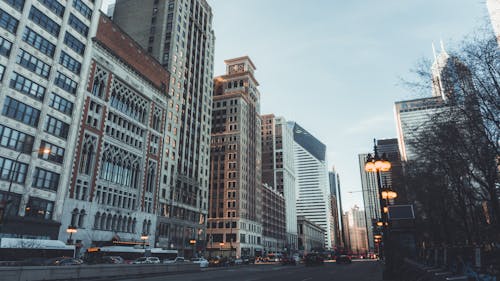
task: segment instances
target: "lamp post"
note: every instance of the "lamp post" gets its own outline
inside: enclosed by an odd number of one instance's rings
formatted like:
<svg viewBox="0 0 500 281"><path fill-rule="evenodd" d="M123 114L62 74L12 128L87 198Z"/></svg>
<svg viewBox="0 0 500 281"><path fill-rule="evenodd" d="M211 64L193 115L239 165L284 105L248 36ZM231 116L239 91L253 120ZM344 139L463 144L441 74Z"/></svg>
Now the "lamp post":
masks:
<svg viewBox="0 0 500 281"><path fill-rule="evenodd" d="M224 246L224 242L220 242L219 244L220 248L220 255L222 258L222 247Z"/></svg>
<svg viewBox="0 0 500 281"><path fill-rule="evenodd" d="M142 241L143 239L143 248L145 251L146 242L148 239L149 238L147 234L143 233L140 238L141 238Z"/></svg>
<svg viewBox="0 0 500 281"><path fill-rule="evenodd" d="M192 239L188 242L191 244L192 248L192 255L193 259L195 257L196 241L195 239Z"/></svg>
<svg viewBox="0 0 500 281"><path fill-rule="evenodd" d="M72 235L75 233L77 233L77 227L75 226L71 226L71 225L67 227L66 231L69 235L67 242L68 245L73 245ZM76 245L74 250L73 257L74 259L76 256Z"/></svg>
<svg viewBox="0 0 500 281"><path fill-rule="evenodd" d="M7 214L7 210L8 204L10 204L12 200L10 200L11 194L12 184L14 180L14 173L17 172L18 166L18 161L20 157L23 153L26 153L26 151L20 151L17 155L14 162L12 167L9 172L9 184L7 194L6 194L4 199L0 203L1 214L0 225L0 232L2 232L1 229L5 222L5 218ZM40 148L36 150L33 150L29 153L37 152L40 154L48 154L52 151L48 148Z"/></svg>
<svg viewBox="0 0 500 281"><path fill-rule="evenodd" d="M376 143L376 139L374 139L374 152L373 156L370 154L367 155L367 159L365 165L365 172L371 172L376 173L377 188L379 197L381 216L381 220L376 223L377 226L382 227L382 235L375 235L378 237L374 237L379 244L378 246L379 250L379 256L386 257L387 245L389 241L388 237L388 233L387 229L389 225L388 214L388 209L389 201L394 199L397 197L397 193L389 188L382 186L381 177L381 172L388 172L391 168L391 164L386 157L385 153L379 156ZM380 249L380 243L383 243L383 251L381 256ZM390 261L386 260L386 270L389 266L388 262Z"/></svg>

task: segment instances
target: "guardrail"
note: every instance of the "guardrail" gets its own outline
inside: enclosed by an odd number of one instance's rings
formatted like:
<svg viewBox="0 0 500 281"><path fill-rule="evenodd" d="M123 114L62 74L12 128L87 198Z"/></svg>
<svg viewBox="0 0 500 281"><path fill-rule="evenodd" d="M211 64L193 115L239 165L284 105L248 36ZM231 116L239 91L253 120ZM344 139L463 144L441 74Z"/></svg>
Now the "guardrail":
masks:
<svg viewBox="0 0 500 281"><path fill-rule="evenodd" d="M201 271L199 264L187 263L183 264L146 264L94 265L68 266L33 266L11 267L0 267L0 279L3 281L37 281L74 280L87 279L91 280L95 279L116 278L128 276L149 275L157 275L184 272L196 272Z"/></svg>

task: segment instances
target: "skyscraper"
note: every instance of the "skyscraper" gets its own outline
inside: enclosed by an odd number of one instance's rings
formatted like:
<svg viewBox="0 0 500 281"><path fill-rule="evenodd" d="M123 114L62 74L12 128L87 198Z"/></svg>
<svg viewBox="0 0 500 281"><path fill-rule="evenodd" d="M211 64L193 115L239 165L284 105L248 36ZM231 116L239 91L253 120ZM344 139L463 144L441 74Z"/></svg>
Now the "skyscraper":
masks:
<svg viewBox="0 0 500 281"><path fill-rule="evenodd" d="M333 225L332 227L333 231L332 238L333 239L332 244L333 246L338 248L342 247L341 222L342 218L341 217L341 213L342 213L340 201L339 176L336 172L334 167L328 174L329 175L330 193L331 208L332 214Z"/></svg>
<svg viewBox="0 0 500 281"><path fill-rule="evenodd" d="M209 237L207 247L210 253L216 255L221 250L225 256L252 256L262 254L262 215L261 140L260 94L257 88L259 84L254 76L255 66L247 56L226 60L226 74L215 78L211 150L211 174L208 231Z"/></svg>
<svg viewBox="0 0 500 281"><path fill-rule="evenodd" d="M98 24L101 1L70 0L62 2L56 1L0 1L1 32L0 41L0 93L0 105L2 109L0 117L0 134L2 139L0 153L0 205L5 206L5 221L3 221L0 237L6 233L10 236L58 239L63 214L63 204L68 195L73 155L80 125L79 117L83 109L83 103L90 63L90 46ZM50 149L50 153L41 153L46 149Z"/></svg>
<svg viewBox="0 0 500 281"><path fill-rule="evenodd" d="M286 248L293 251L297 249L297 225L296 202L295 172L293 148L293 131L287 124L283 117L276 117L272 114L262 116L262 182L273 187L284 196L286 208L286 227L287 239Z"/></svg>
<svg viewBox="0 0 500 281"><path fill-rule="evenodd" d="M188 241L196 238L198 246L205 241L205 231L208 199L211 115L213 80L213 63L214 35L212 27L212 10L205 0L184 1L180 0L118 0L115 5L113 19L122 29L130 35L171 73L169 89L169 110L166 127L168 132L167 142L172 144L174 150L165 152L163 159L171 159L163 164L160 188L159 207L161 211L158 220L157 227L159 234L156 242L163 247L173 247L189 251L192 247Z"/></svg>
<svg viewBox="0 0 500 281"><path fill-rule="evenodd" d="M499 43L500 45L500 1L496 0L487 0L486 2L489 13L492 26L496 36Z"/></svg>
<svg viewBox="0 0 500 281"><path fill-rule="evenodd" d="M297 215L305 217L312 222L322 227L325 231L325 247L332 248L333 219L332 219L328 172L326 157L326 146L298 124L294 122L288 122L289 126L293 128L294 138L294 151L296 176L297 198Z"/></svg>
<svg viewBox="0 0 500 281"><path fill-rule="evenodd" d="M348 219L350 242L350 248L353 253L362 254L366 254L368 250L366 227L365 215L363 211L359 207L355 205L347 214Z"/></svg>

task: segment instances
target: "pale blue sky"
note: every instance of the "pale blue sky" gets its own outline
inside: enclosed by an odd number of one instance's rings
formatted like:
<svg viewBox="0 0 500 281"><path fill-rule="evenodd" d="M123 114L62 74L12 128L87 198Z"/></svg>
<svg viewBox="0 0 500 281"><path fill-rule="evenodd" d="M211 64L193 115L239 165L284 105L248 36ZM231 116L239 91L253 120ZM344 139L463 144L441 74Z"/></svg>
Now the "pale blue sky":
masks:
<svg viewBox="0 0 500 281"><path fill-rule="evenodd" d="M373 138L395 138L396 134L393 109L394 101L416 97L400 84L400 79L411 77L410 71L422 57L432 57L431 42L438 44L441 38L450 49L467 34L487 21L487 12L485 0L283 0L208 0L213 9L216 43L214 67L216 76L225 73L223 60L244 55L250 56L257 68L256 77L260 84L262 114L271 113L296 121L327 145L329 165L335 166L341 177L345 210L355 204L362 206L362 193L347 193L361 189L357 154L371 151Z"/></svg>

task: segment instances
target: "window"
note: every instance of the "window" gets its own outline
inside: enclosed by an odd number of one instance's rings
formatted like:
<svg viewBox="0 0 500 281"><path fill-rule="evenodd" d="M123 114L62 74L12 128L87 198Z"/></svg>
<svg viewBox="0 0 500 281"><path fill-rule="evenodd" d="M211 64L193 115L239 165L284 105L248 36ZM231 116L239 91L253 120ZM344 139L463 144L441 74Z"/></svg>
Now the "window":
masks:
<svg viewBox="0 0 500 281"><path fill-rule="evenodd" d="M68 21L69 25L75 29L78 32L85 37L87 37L89 29L87 25L86 25L75 16L72 14L71 13Z"/></svg>
<svg viewBox="0 0 500 281"><path fill-rule="evenodd" d="M50 153L39 153L38 156L39 158L44 159L48 161L59 163L63 162L65 150L62 148L51 143L45 141L41 141L40 148L41 149L46 149L46 148L50 149Z"/></svg>
<svg viewBox="0 0 500 281"><path fill-rule="evenodd" d="M6 66L0 65L0 81L3 80L3 76L5 71L5 67Z"/></svg>
<svg viewBox="0 0 500 281"><path fill-rule="evenodd" d="M65 99L54 93L51 93L50 96L49 106L69 116L73 115L72 114L73 107L73 103L66 99Z"/></svg>
<svg viewBox="0 0 500 281"><path fill-rule="evenodd" d="M53 202L41 199L34 197L30 197L27 205L25 211L25 216L28 217L32 217L39 218L47 220L50 220L52 217L53 206Z"/></svg>
<svg viewBox="0 0 500 281"><path fill-rule="evenodd" d="M38 100L43 100L44 95L46 89L43 87L21 75L15 72L13 72L11 78L9 87L22 93L34 98Z"/></svg>
<svg viewBox="0 0 500 281"><path fill-rule="evenodd" d="M32 151L34 139L34 137L21 132L6 126L0 124L0 146L11 149L16 151L28 153Z"/></svg>
<svg viewBox="0 0 500 281"><path fill-rule="evenodd" d="M24 31L22 39L30 45L32 46L44 54L52 58L54 54L55 49L55 45L51 43L46 39L31 29L27 27L26 27Z"/></svg>
<svg viewBox="0 0 500 281"><path fill-rule="evenodd" d="M85 4L80 0L74 0L73 3L73 7L77 10L86 18L90 20L92 16L92 9Z"/></svg>
<svg viewBox="0 0 500 281"><path fill-rule="evenodd" d="M59 72L58 72L54 82L55 85L68 92L75 95L78 84L76 82L69 78L65 75Z"/></svg>
<svg viewBox="0 0 500 281"><path fill-rule="evenodd" d="M69 129L69 125L49 115L47 115L47 117L45 125L45 131L53 135L66 139L68 134Z"/></svg>
<svg viewBox="0 0 500 281"><path fill-rule="evenodd" d="M0 10L0 27L1 27L14 34L15 34L18 26L18 20L17 20L9 14L1 9Z"/></svg>
<svg viewBox="0 0 500 281"><path fill-rule="evenodd" d="M39 119L40 111L34 108L16 100L6 96L4 106L2 112L3 115L14 119L30 126L37 127Z"/></svg>
<svg viewBox="0 0 500 281"><path fill-rule="evenodd" d="M59 63L65 67L69 70L78 75L80 73L81 65L79 62L67 54L66 52L62 51L61 54L60 58Z"/></svg>
<svg viewBox="0 0 500 281"><path fill-rule="evenodd" d="M16 10L21 11L23 10L25 0L2 0L7 3L11 6L15 8Z"/></svg>
<svg viewBox="0 0 500 281"><path fill-rule="evenodd" d="M63 5L61 4L56 0L39 0L39 2L40 2L50 10L60 17L62 17L65 9Z"/></svg>
<svg viewBox="0 0 500 281"><path fill-rule="evenodd" d="M55 191L57 191L59 180L60 175L56 173L37 167L36 168L34 172L32 186L38 188L43 189L47 189Z"/></svg>
<svg viewBox="0 0 500 281"><path fill-rule="evenodd" d="M10 51L12 46L12 43L4 38L2 37L0 37L0 55L7 57L10 55Z"/></svg>
<svg viewBox="0 0 500 281"><path fill-rule="evenodd" d="M48 78L50 71L51 67L50 66L34 56L27 52L22 49L20 49L17 57L16 62L25 68L45 78Z"/></svg>
<svg viewBox="0 0 500 281"><path fill-rule="evenodd" d="M30 19L48 32L56 37L59 35L60 27L57 23L52 20L46 15L36 8L32 6L32 7L29 14L29 19Z"/></svg>
<svg viewBox="0 0 500 281"><path fill-rule="evenodd" d="M20 162L16 162L8 158L0 157L0 179L2 180L9 181L11 178L14 183L22 184L25 182L28 165Z"/></svg>
<svg viewBox="0 0 500 281"><path fill-rule="evenodd" d="M75 37L69 33L67 31L65 34L64 43L78 54L83 55L83 54L85 50L85 44L81 42Z"/></svg>
<svg viewBox="0 0 500 281"><path fill-rule="evenodd" d="M9 200L11 202L10 203L6 205L4 212L6 216L16 216L18 213L21 199L21 195L10 192L9 196L7 192L0 191L0 202L3 201Z"/></svg>

